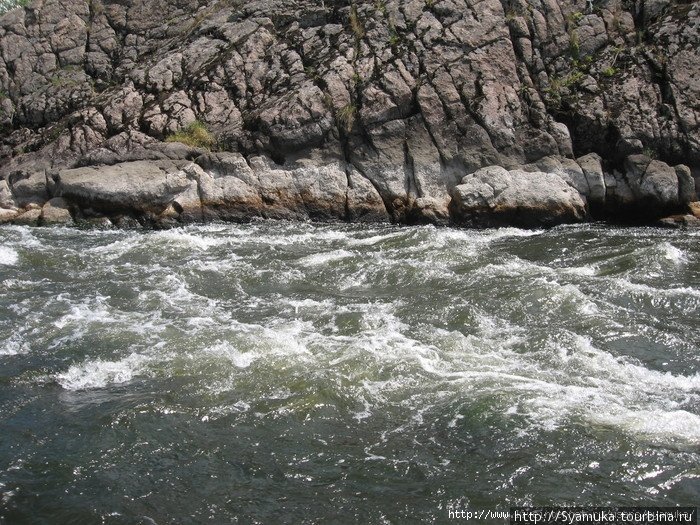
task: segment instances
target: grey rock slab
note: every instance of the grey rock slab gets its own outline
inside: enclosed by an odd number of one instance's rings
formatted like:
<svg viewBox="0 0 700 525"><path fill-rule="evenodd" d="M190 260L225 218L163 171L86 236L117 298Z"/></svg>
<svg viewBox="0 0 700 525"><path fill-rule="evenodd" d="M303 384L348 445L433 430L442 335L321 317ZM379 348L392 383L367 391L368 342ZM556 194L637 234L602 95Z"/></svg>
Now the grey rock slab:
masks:
<svg viewBox="0 0 700 525"><path fill-rule="evenodd" d="M38 226L41 215L41 209L30 209L21 213L14 218L12 222L17 225Z"/></svg>
<svg viewBox="0 0 700 525"><path fill-rule="evenodd" d="M129 210L141 212L157 210L166 206L178 195L190 187L191 182L182 168L188 162L156 161L138 161L108 166L95 166L59 171L55 193L82 207L91 207L108 212L123 210Z"/></svg>
<svg viewBox="0 0 700 525"><path fill-rule="evenodd" d="M73 223L73 220L70 211L68 202L59 196L48 201L43 207L41 211L41 225L68 225Z"/></svg>
<svg viewBox="0 0 700 525"><path fill-rule="evenodd" d="M464 177L453 193L454 219L459 222L481 226L514 225L531 226L552 226L557 224L583 221L586 213L585 204L580 194L557 174L541 172L528 172L521 170L508 170L499 166L489 166Z"/></svg>
<svg viewBox="0 0 700 525"><path fill-rule="evenodd" d="M581 168L586 179L589 190L587 196L590 202L599 205L603 205L605 201L606 193L605 179L600 156L595 153L591 153L578 158L577 162Z"/></svg>
<svg viewBox="0 0 700 525"><path fill-rule="evenodd" d="M0 208L0 224L4 224L12 222L18 215L18 211L4 208Z"/></svg>

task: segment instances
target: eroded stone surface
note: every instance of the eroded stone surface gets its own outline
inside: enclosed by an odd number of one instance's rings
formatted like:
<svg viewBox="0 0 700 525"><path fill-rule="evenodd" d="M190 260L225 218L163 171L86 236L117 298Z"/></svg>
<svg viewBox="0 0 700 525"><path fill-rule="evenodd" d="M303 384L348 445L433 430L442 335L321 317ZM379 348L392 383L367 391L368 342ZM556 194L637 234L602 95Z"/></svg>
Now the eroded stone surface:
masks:
<svg viewBox="0 0 700 525"><path fill-rule="evenodd" d="M525 0L410 0L335 2L258 0L250 2L140 0L126 3L109 0L38 0L0 17L0 208L22 212L25 207L63 194L84 216L94 212L166 215L172 220L245 219L257 217L369 220L448 223L461 221L451 197L463 177L490 165L556 175L584 198L587 213L607 215L630 209L648 210L648 220L683 207L692 198L700 165L700 83L700 3L671 0L639 3L608 0L591 5L587 0L530 2ZM238 167L224 176L200 163L201 170L140 178L128 167L100 168L138 162L184 162L202 158L206 149L164 140L198 120L210 131L215 148L230 152ZM60 174L76 177L75 168L85 177L106 169L104 179L63 181ZM625 159L642 153L656 157L639 174L638 162Z"/></svg>
<svg viewBox="0 0 700 525"><path fill-rule="evenodd" d="M69 204L66 200L60 197L55 197L47 202L42 208L40 220L42 225L48 226L51 225L71 225L73 222Z"/></svg>
<svg viewBox="0 0 700 525"><path fill-rule="evenodd" d="M467 224L481 226L500 226L510 224L521 224L525 226L552 226L557 224L583 221L585 214L585 204L580 194L558 174L538 171L508 170L498 166L491 166L479 170L463 178L460 184L455 188L453 204L459 217Z"/></svg>

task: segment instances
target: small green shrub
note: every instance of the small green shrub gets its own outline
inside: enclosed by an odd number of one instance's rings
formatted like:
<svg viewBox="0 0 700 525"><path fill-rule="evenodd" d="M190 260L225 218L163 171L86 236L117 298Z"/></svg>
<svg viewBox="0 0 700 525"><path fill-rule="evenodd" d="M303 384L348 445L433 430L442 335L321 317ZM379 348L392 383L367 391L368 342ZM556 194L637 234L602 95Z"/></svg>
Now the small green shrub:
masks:
<svg viewBox="0 0 700 525"><path fill-rule="evenodd" d="M195 121L184 128L170 135L166 138L166 142L179 142L189 146L207 149L210 149L215 146L216 140L212 134L207 129L205 124L199 121Z"/></svg>
<svg viewBox="0 0 700 525"><path fill-rule="evenodd" d="M326 91L323 96L324 105L329 109L333 109L333 100L332 96L328 93Z"/></svg>
<svg viewBox="0 0 700 525"><path fill-rule="evenodd" d="M392 30L388 42L391 47L395 47L398 46L401 41L401 38L398 33L394 30Z"/></svg>
<svg viewBox="0 0 700 525"><path fill-rule="evenodd" d="M386 1L384 0L377 0L375 3L375 9L381 14L385 17L387 16L387 12Z"/></svg>
<svg viewBox="0 0 700 525"><path fill-rule="evenodd" d="M617 73L617 69L612 66L610 66L606 68L601 71L604 76L609 78L615 76Z"/></svg>
<svg viewBox="0 0 700 525"><path fill-rule="evenodd" d="M569 23L577 23L584 17L583 13L579 11L576 11L572 13L567 17Z"/></svg>
<svg viewBox="0 0 700 525"><path fill-rule="evenodd" d="M307 66L303 69L307 77L314 81L317 81L321 79L321 76L316 68L312 66Z"/></svg>
<svg viewBox="0 0 700 525"><path fill-rule="evenodd" d="M359 16L356 5L353 4L350 11L350 16L349 16L351 28L357 40L361 40L365 34L364 28Z"/></svg>
<svg viewBox="0 0 700 525"><path fill-rule="evenodd" d="M569 47L570 54L573 59L579 59L580 55L580 40L578 34L576 30L571 30L569 33L570 44Z"/></svg>
<svg viewBox="0 0 700 525"><path fill-rule="evenodd" d="M656 150L650 147L645 147L642 152L643 154L644 155L651 159L657 159L657 154Z"/></svg>
<svg viewBox="0 0 700 525"><path fill-rule="evenodd" d="M357 110L357 106L353 104L348 104L339 110L337 117L338 124L343 127L345 131L349 133L351 131L355 121Z"/></svg>
<svg viewBox="0 0 700 525"><path fill-rule="evenodd" d="M551 105L555 107L561 107L564 102L571 102L574 96L574 92L585 77L585 73L580 71L574 71L563 77L552 75L549 79L548 85L544 90L545 100Z"/></svg>

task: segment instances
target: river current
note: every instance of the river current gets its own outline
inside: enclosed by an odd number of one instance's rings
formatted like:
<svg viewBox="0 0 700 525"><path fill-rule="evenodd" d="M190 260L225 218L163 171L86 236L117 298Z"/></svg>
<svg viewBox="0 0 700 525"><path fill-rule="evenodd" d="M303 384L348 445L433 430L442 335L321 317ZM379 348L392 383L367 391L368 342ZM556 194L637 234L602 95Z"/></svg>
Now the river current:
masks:
<svg viewBox="0 0 700 525"><path fill-rule="evenodd" d="M449 509L505 511L512 505L697 505L700 500L700 250L699 233L592 225L537 231L506 229L477 231L435 228L262 222L245 225L212 224L149 232L10 227L0 228L0 523L447 523Z"/></svg>

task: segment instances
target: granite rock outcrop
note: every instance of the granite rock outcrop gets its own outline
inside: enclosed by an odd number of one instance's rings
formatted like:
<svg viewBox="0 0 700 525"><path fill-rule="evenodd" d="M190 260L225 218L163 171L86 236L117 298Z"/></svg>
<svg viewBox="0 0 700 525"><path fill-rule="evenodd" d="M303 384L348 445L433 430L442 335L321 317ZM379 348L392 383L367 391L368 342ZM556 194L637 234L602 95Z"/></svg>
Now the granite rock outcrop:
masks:
<svg viewBox="0 0 700 525"><path fill-rule="evenodd" d="M322 0L233 0L35 0L0 17L0 222L48 224L105 217L158 227L195 220L273 218L485 225L542 225L610 218L649 222L666 215L685 212L700 179L700 3L677 0Z"/></svg>

